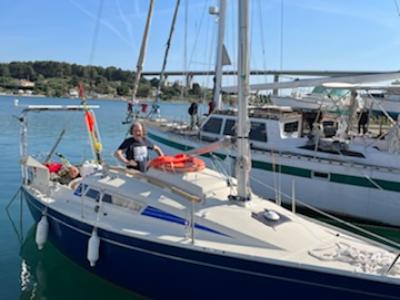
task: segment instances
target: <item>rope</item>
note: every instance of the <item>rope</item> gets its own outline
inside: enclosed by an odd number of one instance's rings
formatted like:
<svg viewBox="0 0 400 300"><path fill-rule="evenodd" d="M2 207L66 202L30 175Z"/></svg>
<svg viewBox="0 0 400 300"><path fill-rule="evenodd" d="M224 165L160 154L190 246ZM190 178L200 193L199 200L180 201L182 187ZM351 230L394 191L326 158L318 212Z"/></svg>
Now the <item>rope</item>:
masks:
<svg viewBox="0 0 400 300"><path fill-rule="evenodd" d="M374 251L360 250L343 242L339 242L334 245L323 248L314 249L309 251L310 255L322 261L338 261L350 264L356 266L356 272L363 272L371 274L376 273L381 275L385 275L387 270L391 267L390 274L392 275L396 275L400 274L400 264L392 264L396 257L392 253L380 251Z"/></svg>

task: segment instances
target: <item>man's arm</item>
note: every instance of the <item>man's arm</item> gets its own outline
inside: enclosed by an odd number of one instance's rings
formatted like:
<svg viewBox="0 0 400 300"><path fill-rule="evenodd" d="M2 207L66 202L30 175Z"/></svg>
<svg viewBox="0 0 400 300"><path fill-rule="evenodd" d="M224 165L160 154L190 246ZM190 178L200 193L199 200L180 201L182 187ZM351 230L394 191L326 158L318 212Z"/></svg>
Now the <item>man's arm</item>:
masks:
<svg viewBox="0 0 400 300"><path fill-rule="evenodd" d="M125 165L128 165L129 163L128 159L125 158L123 154L123 151L120 149L118 149L115 153L115 157L121 162Z"/></svg>
<svg viewBox="0 0 400 300"><path fill-rule="evenodd" d="M156 145L154 145L153 149L159 156L163 156L164 154L160 147L159 147Z"/></svg>

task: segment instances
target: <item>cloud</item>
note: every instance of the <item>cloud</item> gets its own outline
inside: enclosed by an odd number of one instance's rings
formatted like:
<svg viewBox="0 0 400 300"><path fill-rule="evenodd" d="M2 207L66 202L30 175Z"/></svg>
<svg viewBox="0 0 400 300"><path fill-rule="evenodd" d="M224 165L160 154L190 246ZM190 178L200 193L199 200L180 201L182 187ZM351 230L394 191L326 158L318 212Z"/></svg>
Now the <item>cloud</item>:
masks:
<svg viewBox="0 0 400 300"><path fill-rule="evenodd" d="M137 45L131 41L133 40L128 39L119 29L119 28L109 21L102 18L99 22L113 33L121 40L127 44L131 47L133 47L137 52L138 50ZM82 12L94 20L98 21L97 20L98 17L95 15L90 11L84 8L84 7L77 3L73 0L69 0L70 4L71 3Z"/></svg>

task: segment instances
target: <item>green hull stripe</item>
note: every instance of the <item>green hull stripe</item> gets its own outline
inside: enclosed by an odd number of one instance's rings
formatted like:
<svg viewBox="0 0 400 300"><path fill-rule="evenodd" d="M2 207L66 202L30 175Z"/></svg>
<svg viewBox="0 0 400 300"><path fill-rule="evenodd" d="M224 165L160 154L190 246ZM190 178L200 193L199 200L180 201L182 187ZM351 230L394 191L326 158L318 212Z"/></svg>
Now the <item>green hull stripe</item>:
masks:
<svg viewBox="0 0 400 300"><path fill-rule="evenodd" d="M391 181L376 179L371 178L370 180L364 177L349 176L338 174L331 174L331 181L338 182L336 183L348 184L367 187L372 188L379 188L384 190L391 191L399 192L400 190L400 183Z"/></svg>
<svg viewBox="0 0 400 300"><path fill-rule="evenodd" d="M330 173L329 182L335 183L379 189L381 189L389 191L400 192L400 183L391 181L376 179L368 179L364 177L346 175ZM312 170L308 169L288 166L282 165L277 165L273 166L273 164L254 160L252 160L252 167L257 169L271 171L280 172L278 173L294 176L308 178L312 178ZM187 151L194 148L171 141L149 133L149 137L154 140L160 143L173 148L183 151ZM222 160L226 158L226 155L214 154L217 156L222 159ZM210 154L205 154L204 157L210 157Z"/></svg>

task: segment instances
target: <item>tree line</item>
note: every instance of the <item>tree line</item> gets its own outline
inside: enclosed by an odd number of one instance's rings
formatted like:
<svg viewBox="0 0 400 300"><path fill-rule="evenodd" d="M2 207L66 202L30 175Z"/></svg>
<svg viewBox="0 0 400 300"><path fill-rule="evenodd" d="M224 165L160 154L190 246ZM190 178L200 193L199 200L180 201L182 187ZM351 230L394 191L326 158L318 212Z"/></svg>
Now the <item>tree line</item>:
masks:
<svg viewBox="0 0 400 300"><path fill-rule="evenodd" d="M102 95L113 97L131 97L133 88L135 72L123 70L112 66L106 68L98 66L85 66L63 62L45 61L37 61L35 62L22 62L0 63L0 92L5 93L16 93L22 90L30 90L32 94L43 95L50 97L62 97L69 96L73 90L77 89L78 83L82 84L88 96L94 97ZM208 89L202 89L199 84L194 83L192 89L188 90L177 81L172 84L162 85L160 99L163 100L168 100L183 96L190 96L194 98L204 97L203 93L206 92L206 98L212 97L212 90ZM147 79L142 77L138 86L137 95L138 98L145 98L152 97L157 89L159 82L158 78ZM35 84L31 86L21 84L21 79Z"/></svg>

